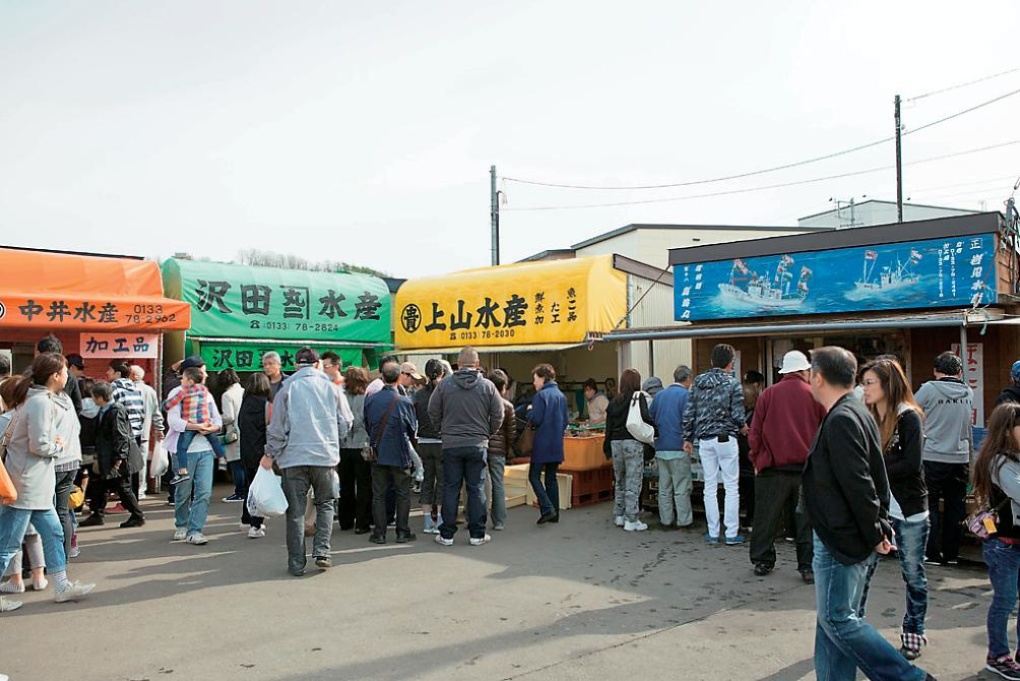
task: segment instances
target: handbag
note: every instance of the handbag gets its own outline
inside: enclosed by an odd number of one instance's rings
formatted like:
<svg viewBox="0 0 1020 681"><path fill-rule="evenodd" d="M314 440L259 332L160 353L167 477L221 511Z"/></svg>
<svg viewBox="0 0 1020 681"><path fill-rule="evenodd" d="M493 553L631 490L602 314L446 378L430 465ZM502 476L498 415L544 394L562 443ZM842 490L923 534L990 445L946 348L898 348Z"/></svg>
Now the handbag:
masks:
<svg viewBox="0 0 1020 681"><path fill-rule="evenodd" d="M983 541L989 539L992 535L997 533L998 511L1011 499L1007 497L994 508L976 510L965 519L963 523L970 532Z"/></svg>
<svg viewBox="0 0 1020 681"><path fill-rule="evenodd" d="M9 505L13 503L17 500L18 496L17 490L2 461L0 461L0 504Z"/></svg>
<svg viewBox="0 0 1020 681"><path fill-rule="evenodd" d="M13 436L18 417L18 412L15 410L13 417L7 421L6 426L0 436L0 462L5 461L6 460L7 450L9 444Z"/></svg>
<svg viewBox="0 0 1020 681"><path fill-rule="evenodd" d="M85 498L85 491L79 486L75 484L68 500L68 510L77 510L84 504Z"/></svg>
<svg viewBox="0 0 1020 681"><path fill-rule="evenodd" d="M373 438L374 442L371 442L362 449L362 456L365 461L369 463L375 463L378 459L378 446L381 441L381 438L393 409L400 396L395 395L390 404L380 424L375 437Z"/></svg>
<svg viewBox="0 0 1020 681"><path fill-rule="evenodd" d="M530 457L534 451L535 435L536 431L529 422L522 431L518 447L521 456Z"/></svg>
<svg viewBox="0 0 1020 681"><path fill-rule="evenodd" d="M629 433L637 440L645 444L651 445L654 443L655 433L654 426L646 423L642 417L640 404L641 396L646 394L642 391L635 391L632 397L626 422L626 426Z"/></svg>
<svg viewBox="0 0 1020 681"><path fill-rule="evenodd" d="M239 431L235 423L232 422L228 424L225 424L223 432L220 437L222 443L225 445L233 444L239 440Z"/></svg>

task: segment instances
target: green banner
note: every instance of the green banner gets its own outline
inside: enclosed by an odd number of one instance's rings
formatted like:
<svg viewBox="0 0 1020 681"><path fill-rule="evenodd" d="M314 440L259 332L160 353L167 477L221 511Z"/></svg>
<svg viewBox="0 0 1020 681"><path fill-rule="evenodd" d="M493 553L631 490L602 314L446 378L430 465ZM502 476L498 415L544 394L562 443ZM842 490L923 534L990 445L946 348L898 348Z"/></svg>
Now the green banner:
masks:
<svg viewBox="0 0 1020 681"><path fill-rule="evenodd" d="M372 343L391 343L391 300L387 284L379 278L363 274L329 273L235 265L203 261L168 259L162 266L165 293L169 297L191 303L192 321L188 335L222 338L349 341Z"/></svg>
<svg viewBox="0 0 1020 681"><path fill-rule="evenodd" d="M239 344L204 342L196 342L198 353L206 363L207 372L212 373L229 368L241 372L262 370L261 358L266 352L275 351L280 354L283 372L295 371L294 358L301 345L280 344L269 341L261 344ZM321 355L329 349L340 355L344 369L350 365L363 366L363 350L359 348L318 346L312 346Z"/></svg>

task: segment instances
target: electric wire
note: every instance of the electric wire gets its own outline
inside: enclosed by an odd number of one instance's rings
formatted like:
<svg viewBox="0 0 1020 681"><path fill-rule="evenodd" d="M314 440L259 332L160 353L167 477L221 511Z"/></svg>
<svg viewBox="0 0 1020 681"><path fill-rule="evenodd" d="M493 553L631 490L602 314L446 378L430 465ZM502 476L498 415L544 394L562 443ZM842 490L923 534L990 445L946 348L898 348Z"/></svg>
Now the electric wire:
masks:
<svg viewBox="0 0 1020 681"><path fill-rule="evenodd" d="M1016 67L1011 69L1001 72L955 85L907 98L902 101L905 103L916 102L916 101L966 87L1020 71L1020 67Z"/></svg>

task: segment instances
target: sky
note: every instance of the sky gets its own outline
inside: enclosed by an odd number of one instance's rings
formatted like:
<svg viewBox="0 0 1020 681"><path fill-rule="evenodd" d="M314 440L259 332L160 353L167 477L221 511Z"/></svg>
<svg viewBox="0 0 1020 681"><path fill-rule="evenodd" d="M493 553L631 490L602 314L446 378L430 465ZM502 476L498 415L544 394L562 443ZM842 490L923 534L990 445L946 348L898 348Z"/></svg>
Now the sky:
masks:
<svg viewBox="0 0 1020 681"><path fill-rule="evenodd" d="M893 97L903 96L904 193L912 202L1001 211L1020 172L1020 94L915 133L911 130L1020 89L1020 62L1014 46L1018 10L1012 1L806 2L601 2L519 0L513 3L392 1L387 3L181 0L171 2L0 0L0 245L140 255L160 259L182 252L224 262L251 248L354 263L408 279L490 264L490 165L501 178L602 187L697 182L790 164L889 138L894 134ZM795 225L797 218L830 209L832 200L895 199L894 147L891 141L855 153L737 180L652 190L561 189L501 179L501 262L511 262L548 249L563 248L629 223ZM872 172L772 189L762 187L862 172Z"/></svg>

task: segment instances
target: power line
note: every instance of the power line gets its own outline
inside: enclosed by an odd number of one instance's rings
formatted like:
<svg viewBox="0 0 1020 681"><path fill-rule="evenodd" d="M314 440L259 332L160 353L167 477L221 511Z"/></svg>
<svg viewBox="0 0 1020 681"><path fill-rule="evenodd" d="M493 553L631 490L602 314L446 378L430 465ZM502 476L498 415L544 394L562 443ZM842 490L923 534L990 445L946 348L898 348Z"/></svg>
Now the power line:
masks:
<svg viewBox="0 0 1020 681"><path fill-rule="evenodd" d="M882 166L873 168L833 175L762 186L675 197L604 203L555 206L524 207L520 208L509 207L502 209L506 211L527 212L600 208L672 202L756 192L801 185L874 173L893 169L895 166ZM915 165L973 154L1013 145L1020 144L1020 140L1013 141L912 161L904 165Z"/></svg>
<svg viewBox="0 0 1020 681"><path fill-rule="evenodd" d="M914 102L929 97L960 89L968 86L983 82L1006 75L1020 71L1020 67L1016 67L1008 70L966 82L908 98L904 99L904 103Z"/></svg>
<svg viewBox="0 0 1020 681"><path fill-rule="evenodd" d="M754 171L708 179L651 185L613 186L604 186L558 183L547 182L508 177L500 177L507 182L555 188L589 190L644 190L687 187L747 178L802 166L838 157L881 145L894 140L896 137L888 137L883 139L835 152L795 162ZM1020 94L1020 89L1017 89L966 109L904 132L903 135L913 134L975 111L1013 96Z"/></svg>

